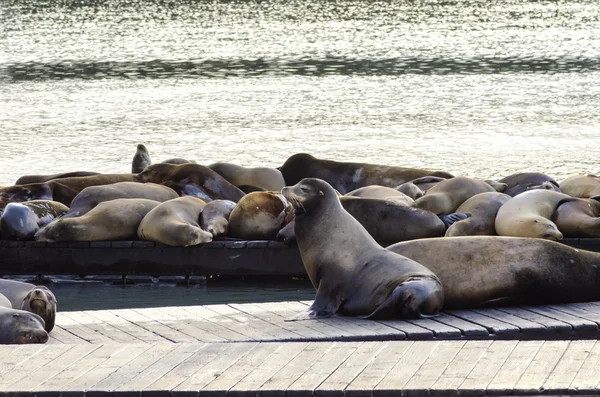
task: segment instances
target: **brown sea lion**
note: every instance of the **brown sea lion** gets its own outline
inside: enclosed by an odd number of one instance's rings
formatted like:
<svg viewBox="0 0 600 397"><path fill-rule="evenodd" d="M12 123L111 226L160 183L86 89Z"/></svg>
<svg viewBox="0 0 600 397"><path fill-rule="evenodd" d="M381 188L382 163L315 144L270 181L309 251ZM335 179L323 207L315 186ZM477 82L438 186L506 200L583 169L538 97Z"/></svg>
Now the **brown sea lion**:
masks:
<svg viewBox="0 0 600 397"><path fill-rule="evenodd" d="M560 183L560 191L572 197L589 198L600 195L600 177L593 175L575 175L567 178Z"/></svg>
<svg viewBox="0 0 600 397"><path fill-rule="evenodd" d="M270 192L254 192L246 195L239 201L231 213L229 219L229 233L231 237L239 238L249 240L274 240L281 228L293 218L293 211L291 205L281 194Z"/></svg>
<svg viewBox="0 0 600 397"><path fill-rule="evenodd" d="M465 177L456 177L438 183L433 187L427 191L425 195L414 202L412 207L430 211L438 215L445 215L456 212L457 208L468 199L479 193L490 192L494 192L497 190L487 183L477 179Z"/></svg>
<svg viewBox="0 0 600 397"><path fill-rule="evenodd" d="M600 238L600 202L594 199L583 199L574 197L561 200L558 205L556 210L552 216L552 220L564 237L571 238Z"/></svg>
<svg viewBox="0 0 600 397"><path fill-rule="evenodd" d="M529 237L542 238L557 241L562 239L562 235L551 219L560 201L570 196L551 190L534 189L521 193L505 203L498 211L495 221L495 225L496 233L500 236Z"/></svg>
<svg viewBox="0 0 600 397"><path fill-rule="evenodd" d="M419 262L437 275L443 284L445 298L444 309L468 309L486 306L552 304L600 300L600 254L570 247L564 244L541 239L488 236L474 236L472 237L451 237L416 240L398 243L387 248L389 250Z"/></svg>
<svg viewBox="0 0 600 397"><path fill-rule="evenodd" d="M58 202L68 207L73 199L79 192L64 185L56 180L52 180L44 183L38 183L23 185L8 186L0 189L0 210L10 203L24 202L38 200L49 200Z"/></svg>
<svg viewBox="0 0 600 397"><path fill-rule="evenodd" d="M524 173L519 173L508 176L501 179L497 182L504 183L508 186L504 192L505 193L512 197L516 196L526 191L536 189L554 190L560 192L559 184L551 177L542 173L534 172L526 172Z"/></svg>
<svg viewBox="0 0 600 397"><path fill-rule="evenodd" d="M0 235L5 239L14 240L32 240L37 231L55 219L64 215L70 209L66 206L56 201L44 200L35 200L31 201L18 203L9 203L4 209L0 217Z"/></svg>
<svg viewBox="0 0 600 397"><path fill-rule="evenodd" d="M350 197L369 198L380 199L395 202L407 206L411 206L414 201L412 198L396 189L389 187L375 185L371 185L356 189L350 192L345 194L345 196Z"/></svg>
<svg viewBox="0 0 600 397"><path fill-rule="evenodd" d="M274 168L262 167L245 167L230 163L223 163L219 162L207 166L234 185L239 187L246 186L252 186L269 191L280 191L285 185L285 181L280 171Z"/></svg>
<svg viewBox="0 0 600 397"><path fill-rule="evenodd" d="M147 214L139 225L137 233L139 238L143 240L152 241L171 246L182 247L195 245L212 241L212 234L200 228L199 220L201 213L206 206L206 202L199 198L191 196L186 196L167 201L159 205Z"/></svg>
<svg viewBox="0 0 600 397"><path fill-rule="evenodd" d="M12 308L27 311L35 314L41 317L45 323L44 328L47 332L51 332L54 326L57 310L57 300L54 294L45 286L38 286L28 283L12 280L0 279L0 294L4 295L11 303Z"/></svg>
<svg viewBox="0 0 600 397"><path fill-rule="evenodd" d="M129 240L136 239L138 227L145 215L160 203L156 201L144 199L118 199L100 203L87 213L79 217L60 219L55 220L38 231L35 236L35 240L48 242L67 241L96 241Z"/></svg>
<svg viewBox="0 0 600 397"><path fill-rule="evenodd" d="M237 203L244 194L241 190L231 184L217 173L210 169L201 165L200 164L188 164L177 165L169 164L154 164L146 168L142 173L138 174L137 179L140 182L149 182L162 184L173 188L179 195L184 196L188 195L199 197L206 201L211 201L217 199L223 199L232 201Z"/></svg>
<svg viewBox="0 0 600 397"><path fill-rule="evenodd" d="M179 196L174 190L162 185L152 183L124 182L120 182L108 185L91 186L84 189L74 198L68 211L64 218L81 216L88 212L102 202L118 199L138 198L151 200L159 202L164 202L179 197Z"/></svg>
<svg viewBox="0 0 600 397"><path fill-rule="evenodd" d="M364 163L342 162L318 159L306 153L300 153L289 157L283 165L279 168L287 185L294 185L304 178L318 178L323 179L343 194L347 193L360 187L371 185L379 185L393 187L423 176L437 176L445 178L453 178L452 174L441 171L435 171L412 168L388 166Z"/></svg>
<svg viewBox="0 0 600 397"><path fill-rule="evenodd" d="M317 292L313 303L307 312L296 319L329 317L336 313L373 318L415 318L436 314L443 305L443 292L442 285L434 274L416 262L382 248L369 234L354 217L344 210L334 189L326 181L307 177L294 186L282 188L282 194L293 204L296 215L295 230L299 250L307 273Z"/></svg>
<svg viewBox="0 0 600 397"><path fill-rule="evenodd" d="M46 182L52 180L71 177L81 177L86 176L101 175L97 172L81 171L76 171L74 172L70 172L62 173L47 175L28 175L20 177L15 183L15 185L21 185Z"/></svg>
<svg viewBox="0 0 600 397"><path fill-rule="evenodd" d="M495 226L495 221L497 213L501 206L512 198L504 193L494 192L484 192L476 195L470 198L458 207L457 212L471 214L469 218L456 222L449 227L445 234L446 237L460 236L485 235L496 235Z"/></svg>
<svg viewBox="0 0 600 397"><path fill-rule="evenodd" d="M193 160L189 160L181 158L171 158L161 162L161 163L178 165L183 164L187 164L189 163L196 164L197 162Z"/></svg>
<svg viewBox="0 0 600 397"><path fill-rule="evenodd" d="M231 213L237 204L228 200L213 200L206 205L203 210L200 217L200 227L212 234L214 238L225 236L229 233L229 218Z"/></svg>
<svg viewBox="0 0 600 397"><path fill-rule="evenodd" d="M44 320L36 314L24 311L0 306L0 344L19 344L42 343L46 343L49 338L48 334L44 329Z"/></svg>
<svg viewBox="0 0 600 397"><path fill-rule="evenodd" d="M142 172L146 167L152 164L152 162L148 150L144 144L138 144L137 147L136 152L132 160L132 166L131 173L136 174Z"/></svg>

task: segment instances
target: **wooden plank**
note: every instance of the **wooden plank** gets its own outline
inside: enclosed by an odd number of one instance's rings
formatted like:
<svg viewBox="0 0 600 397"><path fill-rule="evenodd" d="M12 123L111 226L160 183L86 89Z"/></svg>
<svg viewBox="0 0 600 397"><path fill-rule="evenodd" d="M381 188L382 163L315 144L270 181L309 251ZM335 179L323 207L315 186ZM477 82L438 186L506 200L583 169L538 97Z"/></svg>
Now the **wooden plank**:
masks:
<svg viewBox="0 0 600 397"><path fill-rule="evenodd" d="M332 373L359 347L361 346L363 342L334 342L331 349L328 353L320 358L305 372L285 390L285 397L304 397L313 396L315 389Z"/></svg>
<svg viewBox="0 0 600 397"><path fill-rule="evenodd" d="M568 394L570 386L586 358L596 342L597 341L571 341L563 356L561 358L544 383L542 387L545 390L552 390L556 393L561 393Z"/></svg>
<svg viewBox="0 0 600 397"><path fill-rule="evenodd" d="M320 320L304 320L300 322L307 325L306 326L323 333L330 335L335 338L352 338L357 334L345 329L339 325L339 322L332 322ZM279 302L280 305L290 310L291 313L288 319L294 317L299 313L307 310L306 305L299 302Z"/></svg>
<svg viewBox="0 0 600 397"><path fill-rule="evenodd" d="M516 326L520 331L521 334L529 338L538 337L547 333L546 327L544 325L519 317L513 315L496 309L486 309L482 310L474 310L478 313L495 319L502 322Z"/></svg>
<svg viewBox="0 0 600 397"><path fill-rule="evenodd" d="M457 317L449 315L442 312L435 316L431 320L439 322L453 327L459 329L464 336L477 338L478 337L489 337L489 333L487 329L479 325L469 322Z"/></svg>
<svg viewBox="0 0 600 397"><path fill-rule="evenodd" d="M223 327L217 323L206 319L199 315L187 310L183 307L172 307L168 312L181 321L183 321L191 326L198 328L207 333L218 336L220 338L224 341L243 341L248 340L240 334Z"/></svg>
<svg viewBox="0 0 600 397"><path fill-rule="evenodd" d="M435 383L430 387L430 394L433 395L445 396L458 394L458 389L491 345L493 341L468 341L454 358L447 366Z"/></svg>
<svg viewBox="0 0 600 397"><path fill-rule="evenodd" d="M33 372L42 371L45 366L51 365L52 362L74 347L74 345L56 344L58 345L52 345L34 352L33 354L27 356L17 353L22 359L18 363L8 370L4 376L0 377L0 390L13 390L16 384L18 390L23 387L23 380Z"/></svg>
<svg viewBox="0 0 600 397"><path fill-rule="evenodd" d="M498 371L517 345L518 341L494 341L480 359L472 370L458 388L459 393L465 393L467 390L472 393L480 395L484 395L489 384L496 375Z"/></svg>
<svg viewBox="0 0 600 397"><path fill-rule="evenodd" d="M443 372L461 350L466 342L462 341L445 341L439 343L438 347L430 354L419 368L417 372L413 374L404 387L407 389L406 396L413 396L428 395L430 389L437 381Z"/></svg>
<svg viewBox="0 0 600 397"><path fill-rule="evenodd" d="M410 323L429 330L433 332L435 337L448 339L449 338L461 338L462 334L461 330L443 323L434 321L433 319L419 319L415 320L406 320Z"/></svg>
<svg viewBox="0 0 600 397"><path fill-rule="evenodd" d="M373 397L397 396L398 390L403 390L408 382L432 353L439 347L441 342L433 342L417 341L412 344L408 350L381 381L376 386L373 391Z"/></svg>
<svg viewBox="0 0 600 397"><path fill-rule="evenodd" d="M56 325L65 329L82 339L86 340L90 343L94 344L115 343L115 341L111 338L94 329L80 323L74 319L68 314L71 312L63 312L61 313L57 313L56 320Z"/></svg>
<svg viewBox="0 0 600 397"><path fill-rule="evenodd" d="M207 332L181 321L178 321L177 318L169 313L170 307L166 307L164 308L155 308L131 309L136 312L168 327L181 334L185 335L191 340L187 341L193 343L202 342L223 342L227 340L211 333Z"/></svg>
<svg viewBox="0 0 600 397"><path fill-rule="evenodd" d="M191 317L190 313L177 307L162 307L155 309L167 316L164 320L170 323L176 324L178 325L173 327L176 328L182 332L184 331L178 328L185 326L185 330L189 331L190 335L205 342L223 342L230 341L226 338L222 337L216 329L210 325L210 322L198 321L198 318L195 319Z"/></svg>
<svg viewBox="0 0 600 397"><path fill-rule="evenodd" d="M159 342L172 343L172 341L155 332L149 331L135 323L129 321L107 310L94 310L92 311L86 311L87 314L101 321L109 323L114 327L122 331L148 343L154 343Z"/></svg>
<svg viewBox="0 0 600 397"><path fill-rule="evenodd" d="M513 315L514 316L533 321L545 326L548 332L547 333L546 338L560 335L568 335L573 333L573 329L570 324L544 316L526 309L525 308L505 307L497 309L499 310Z"/></svg>
<svg viewBox="0 0 600 397"><path fill-rule="evenodd" d="M574 304L563 304L561 305L548 305L548 307L554 310L560 311L567 314L587 320L591 321L595 323L600 326L600 313L592 311L585 310L579 307Z"/></svg>
<svg viewBox="0 0 600 397"><path fill-rule="evenodd" d="M78 336L65 329L60 326L55 325L52 331L50 332L50 336L55 338L61 342L67 344L73 344L90 343L89 341Z"/></svg>
<svg viewBox="0 0 600 397"><path fill-rule="evenodd" d="M124 332L108 323L102 321L84 312L68 312L64 314L66 316L82 325L87 327L107 337L116 343L144 343L146 342L134 336Z"/></svg>
<svg viewBox="0 0 600 397"><path fill-rule="evenodd" d="M29 345L0 345L0 354L2 358L0 361L0 376L2 376L9 371L20 362L28 359L30 355L36 354L40 351L46 349L49 345L42 345L33 344Z"/></svg>
<svg viewBox="0 0 600 397"><path fill-rule="evenodd" d="M500 392L504 392L507 390L512 390L532 361L534 357L540 349L544 342L542 341L520 341L511 353L487 388L488 391L492 390Z"/></svg>
<svg viewBox="0 0 600 397"><path fill-rule="evenodd" d="M583 336L598 332L598 326L595 322L565 313L546 306L528 306L526 309L541 315L569 324L578 336Z"/></svg>
<svg viewBox="0 0 600 397"><path fill-rule="evenodd" d="M120 309L116 310L110 310L111 313L128 321L132 322L148 331L161 335L162 337L175 343L198 343L197 339L185 334L179 332L174 329L152 319L131 309Z"/></svg>
<svg viewBox="0 0 600 397"><path fill-rule="evenodd" d="M516 394L530 394L541 393L543 385L565 352L569 345L569 341L545 341L531 363L522 375L512 391L516 390Z"/></svg>
<svg viewBox="0 0 600 397"><path fill-rule="evenodd" d="M253 329L246 331L245 327L240 327L238 322L226 316L221 315L205 308L201 306L189 306L187 307L183 307L183 310L187 311L196 316L200 319L208 322L214 326L216 331L221 335L231 341L253 341L257 339L256 331Z"/></svg>
<svg viewBox="0 0 600 397"><path fill-rule="evenodd" d="M474 311L460 310L448 310L446 313L481 326L487 329L492 337L506 338L509 337L513 338L518 336L520 332L519 328L515 326Z"/></svg>
<svg viewBox="0 0 600 397"><path fill-rule="evenodd" d="M386 346L378 342L366 342L360 346L332 373L328 376L326 380L319 385L315 391L315 397L329 397L338 396L343 397L347 386L364 370L367 365L371 363L374 359L382 350Z"/></svg>
<svg viewBox="0 0 600 397"><path fill-rule="evenodd" d="M407 339L414 340L429 340L434 338L434 333L430 330L408 322L403 320L379 320L379 322L388 326L396 329L404 333Z"/></svg>
<svg viewBox="0 0 600 397"><path fill-rule="evenodd" d="M578 372L569 387L569 391L576 391L580 393L590 392L590 394L597 393L597 388L600 382L600 343L596 342L585 358Z"/></svg>

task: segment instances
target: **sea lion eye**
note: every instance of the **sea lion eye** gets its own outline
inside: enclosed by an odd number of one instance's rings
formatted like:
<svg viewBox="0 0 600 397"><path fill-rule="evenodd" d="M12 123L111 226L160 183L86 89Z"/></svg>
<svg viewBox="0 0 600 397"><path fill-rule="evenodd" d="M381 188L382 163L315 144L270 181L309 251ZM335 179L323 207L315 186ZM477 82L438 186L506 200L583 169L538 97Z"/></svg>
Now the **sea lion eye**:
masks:
<svg viewBox="0 0 600 397"><path fill-rule="evenodd" d="M300 190L305 193L309 192L309 189L303 186L302 187L301 185Z"/></svg>

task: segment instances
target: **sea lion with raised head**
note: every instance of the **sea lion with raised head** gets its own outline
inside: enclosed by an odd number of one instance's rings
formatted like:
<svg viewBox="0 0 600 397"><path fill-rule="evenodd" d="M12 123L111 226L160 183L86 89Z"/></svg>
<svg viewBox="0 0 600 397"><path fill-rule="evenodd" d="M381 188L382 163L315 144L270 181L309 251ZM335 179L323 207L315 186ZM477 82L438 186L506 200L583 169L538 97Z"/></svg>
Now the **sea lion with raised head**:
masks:
<svg viewBox="0 0 600 397"><path fill-rule="evenodd" d="M234 185L239 187L248 186L253 186L268 191L280 191L285 185L285 181L281 173L278 169L266 167L245 167L230 163L223 163L219 162L207 166Z"/></svg>
<svg viewBox="0 0 600 397"><path fill-rule="evenodd" d="M326 181L307 177L294 186L282 188L282 194L293 204L296 215L295 222L295 233L301 257L308 275L317 292L313 303L308 311L295 319L330 317L336 313L354 316L366 316L370 318L415 318L437 314L442 306L444 298L442 285L434 274L419 263L385 249L378 244L354 217L344 210L334 189Z"/></svg>
<svg viewBox="0 0 600 397"><path fill-rule="evenodd" d="M158 183L173 188L180 196L195 196L207 201L211 201L217 199L223 199L232 201L237 203L240 198L244 196L244 192L234 186L214 171L207 167L193 163L177 165L160 163L148 166L144 171L137 175L137 181L142 182Z"/></svg>
<svg viewBox="0 0 600 397"><path fill-rule="evenodd" d="M504 193L512 197L514 197L526 191L536 189L560 191L559 184L551 177L545 174L537 172L526 172L524 173L518 173L502 178L498 182L507 184L507 187Z"/></svg>
<svg viewBox="0 0 600 397"><path fill-rule="evenodd" d="M231 237L249 240L275 240L281 228L287 224L293 217L293 210L291 204L280 194L269 192L254 192L246 195L239 201L231 213L229 219L229 233Z"/></svg>
<svg viewBox="0 0 600 397"><path fill-rule="evenodd" d="M5 207L0 216L0 236L5 239L14 240L32 240L35 234L38 230L54 220L62 216L68 212L69 208L63 204L55 201L45 200L35 200L31 201L18 203L10 203Z"/></svg>
<svg viewBox="0 0 600 397"><path fill-rule="evenodd" d="M385 200L395 202L402 205L411 206L414 201L412 198L396 189L389 187L375 185L371 185L356 189L344 195L348 197L371 198Z"/></svg>
<svg viewBox="0 0 600 397"><path fill-rule="evenodd" d="M74 172L69 172L56 174L46 175L26 175L19 178L15 183L15 185L21 185L37 183L42 183L53 180L58 179L72 177L81 177L86 176L101 175L97 172L81 171L76 171Z"/></svg>
<svg viewBox="0 0 600 397"><path fill-rule="evenodd" d="M497 192L484 192L476 195L470 198L458 207L457 212L471 214L469 218L455 222L446 230L445 237L462 236L485 235L496 235L495 226L495 221L497 213L501 206L511 199L511 196Z"/></svg>
<svg viewBox="0 0 600 397"><path fill-rule="evenodd" d="M389 166L365 163L345 162L318 159L306 153L301 153L290 156L283 165L279 168L287 185L294 185L304 178L319 178L324 180L337 190L343 194L364 186L375 185L394 187L417 178L427 176L436 176L446 178L453 178L452 174L445 172L403 167Z"/></svg>
<svg viewBox="0 0 600 397"><path fill-rule="evenodd" d="M145 199L117 199L101 203L82 216L55 220L38 231L35 236L36 241L54 242L63 241L98 241L133 240L137 238L137 229L145 215L160 203L156 201Z"/></svg>
<svg viewBox="0 0 600 397"><path fill-rule="evenodd" d="M445 309L468 309L488 306L554 304L600 300L600 253L573 248L561 243L535 238L524 238L489 236L475 236L471 237L450 237L416 240L398 243L387 248L389 250L418 262L436 274L444 285Z"/></svg>
<svg viewBox="0 0 600 397"><path fill-rule="evenodd" d="M202 229L199 223L200 215L207 203L203 200L199 198L191 196L185 196L162 203L147 214L140 223L137 233L139 238L143 240L152 241L171 246L184 247L206 243L212 241L212 234Z"/></svg>
<svg viewBox="0 0 600 397"><path fill-rule="evenodd" d="M229 219L231 213L236 206L236 203L228 200L213 200L206 205L202 211L200 218L200 227L212 234L213 238L225 236L229 233Z"/></svg>
<svg viewBox="0 0 600 397"><path fill-rule="evenodd" d="M0 279L0 294L4 295L11 303L12 308L27 311L35 314L39 316L44 320L45 324L44 329L50 333L54 326L57 310L57 300L54 294L45 286L38 286L28 283L12 280Z"/></svg>
<svg viewBox="0 0 600 397"><path fill-rule="evenodd" d="M589 198L600 195L600 177L593 175L573 175L560 182L560 191L572 197L585 198Z"/></svg>
<svg viewBox="0 0 600 397"><path fill-rule="evenodd" d="M132 166L131 173L136 174L142 172L146 167L152 164L149 152L144 144L137 144L136 152L132 160Z"/></svg>
<svg viewBox="0 0 600 397"><path fill-rule="evenodd" d="M585 199L572 197L564 199L560 201L552 217L552 220L564 237L571 238L600 238L600 203L595 199Z"/></svg>

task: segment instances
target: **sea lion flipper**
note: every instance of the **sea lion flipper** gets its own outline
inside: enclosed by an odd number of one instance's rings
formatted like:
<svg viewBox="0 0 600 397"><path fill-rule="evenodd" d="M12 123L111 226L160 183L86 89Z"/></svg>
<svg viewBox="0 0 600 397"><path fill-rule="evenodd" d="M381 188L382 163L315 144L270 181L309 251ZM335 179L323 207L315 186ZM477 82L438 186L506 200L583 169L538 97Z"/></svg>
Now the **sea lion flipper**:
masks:
<svg viewBox="0 0 600 397"><path fill-rule="evenodd" d="M469 213L450 213L452 214L445 215L441 215L439 216L446 226L446 228L448 228L453 224L456 222L469 218L472 215Z"/></svg>
<svg viewBox="0 0 600 397"><path fill-rule="evenodd" d="M296 316L290 319L286 319L285 321L294 321L314 319L324 318L328 318L334 315L341 305L341 301L338 296L333 297L330 291L325 287L323 282L320 283L314 302L307 311L300 313Z"/></svg>

